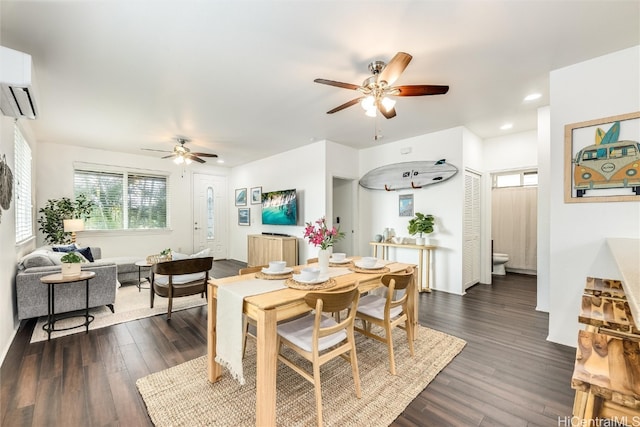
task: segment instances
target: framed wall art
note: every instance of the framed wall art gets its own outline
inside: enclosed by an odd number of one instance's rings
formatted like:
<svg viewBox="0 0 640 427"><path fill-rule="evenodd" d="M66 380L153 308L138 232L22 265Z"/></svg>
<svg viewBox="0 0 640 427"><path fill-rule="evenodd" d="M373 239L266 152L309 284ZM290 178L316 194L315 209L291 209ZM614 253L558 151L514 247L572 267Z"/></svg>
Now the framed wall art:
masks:
<svg viewBox="0 0 640 427"><path fill-rule="evenodd" d="M260 204L262 195L261 187L253 187L250 192L251 198L251 204Z"/></svg>
<svg viewBox="0 0 640 427"><path fill-rule="evenodd" d="M245 226L249 226L250 224L250 208L238 208L238 225Z"/></svg>
<svg viewBox="0 0 640 427"><path fill-rule="evenodd" d="M640 111L621 115L565 125L565 203L640 201Z"/></svg>
<svg viewBox="0 0 640 427"><path fill-rule="evenodd" d="M414 214L414 198L412 193L407 195L399 195L399 216L404 217L412 217Z"/></svg>
<svg viewBox="0 0 640 427"><path fill-rule="evenodd" d="M236 189L235 192L235 206L246 206L247 204L247 190L246 188L242 188L240 189Z"/></svg>

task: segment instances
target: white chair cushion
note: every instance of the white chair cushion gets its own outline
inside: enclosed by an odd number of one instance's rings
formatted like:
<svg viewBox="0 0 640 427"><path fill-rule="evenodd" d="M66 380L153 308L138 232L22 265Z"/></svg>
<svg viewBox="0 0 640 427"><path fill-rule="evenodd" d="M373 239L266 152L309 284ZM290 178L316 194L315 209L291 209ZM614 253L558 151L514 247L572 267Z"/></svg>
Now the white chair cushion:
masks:
<svg viewBox="0 0 640 427"><path fill-rule="evenodd" d="M177 275L173 276L172 284L183 284L191 282L198 280L201 280L205 278L205 272L196 273L181 275ZM167 285L169 282L169 276L165 275L155 274L154 279L157 284L162 285Z"/></svg>
<svg viewBox="0 0 640 427"><path fill-rule="evenodd" d="M357 310L358 313L361 313L377 319L384 320L384 309L386 301L385 299L375 295L368 295L360 298ZM392 319L398 316L402 313L402 306L391 308L390 313Z"/></svg>
<svg viewBox="0 0 640 427"><path fill-rule="evenodd" d="M307 351L312 351L312 339L315 315L313 314L288 322L277 325L277 331L279 335L299 347ZM319 350L322 351L340 343L347 338L346 330L341 330L331 335L319 339ZM333 318L322 315L321 327L326 328L337 324Z"/></svg>

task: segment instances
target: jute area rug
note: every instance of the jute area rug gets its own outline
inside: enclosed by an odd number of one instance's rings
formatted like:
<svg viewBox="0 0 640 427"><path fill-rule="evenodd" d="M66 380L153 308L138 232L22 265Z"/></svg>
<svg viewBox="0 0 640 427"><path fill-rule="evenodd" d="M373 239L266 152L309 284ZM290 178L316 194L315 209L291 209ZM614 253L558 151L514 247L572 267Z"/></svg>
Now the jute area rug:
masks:
<svg viewBox="0 0 640 427"><path fill-rule="evenodd" d="M136 284L122 285L118 290L116 296L116 301L114 305L115 313L105 306L89 309L90 314L94 315L96 319L89 325L89 331L129 321L167 313L168 299L156 296L154 300L154 308L150 309L150 290L142 288L139 293ZM206 298L202 298L198 295L174 298L172 311L174 312L206 304ZM46 316L39 318L31 338L31 343L46 340L47 334L42 327L46 321ZM59 329L84 323L84 318L80 317L58 320L55 327ZM51 333L51 339L77 333L85 333L85 327ZM143 286L149 287L147 281Z"/></svg>
<svg viewBox="0 0 640 427"><path fill-rule="evenodd" d="M387 346L356 333L358 363L361 381L362 399L356 399L350 364L339 357L321 367L324 424L328 426L387 426L397 418L407 406L464 347L466 341L425 327L418 327L415 345L415 356L411 359L404 331L394 330L394 344L397 376L389 374ZM249 340L244 361L245 386L241 386L224 369L222 378L212 385L207 379L206 355L201 357L140 379L136 383L152 421L157 427L172 426L255 426L255 340ZM311 426L316 424L314 386L284 364L278 361L276 404L277 426Z"/></svg>

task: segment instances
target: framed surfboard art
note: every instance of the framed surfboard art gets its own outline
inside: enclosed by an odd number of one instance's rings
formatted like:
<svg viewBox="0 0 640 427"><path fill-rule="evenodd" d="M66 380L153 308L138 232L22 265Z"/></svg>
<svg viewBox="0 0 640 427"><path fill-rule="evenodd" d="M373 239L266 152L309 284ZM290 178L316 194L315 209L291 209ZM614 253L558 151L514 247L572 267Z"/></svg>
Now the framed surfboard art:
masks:
<svg viewBox="0 0 640 427"><path fill-rule="evenodd" d="M454 176L459 171L456 167L446 162L446 158L436 161L415 161L392 164L379 167L368 172L360 179L359 184L366 189L392 191L406 189L417 189L442 182Z"/></svg>
<svg viewBox="0 0 640 427"><path fill-rule="evenodd" d="M627 114L571 124L565 126L565 203L594 202L640 201L640 111Z"/></svg>

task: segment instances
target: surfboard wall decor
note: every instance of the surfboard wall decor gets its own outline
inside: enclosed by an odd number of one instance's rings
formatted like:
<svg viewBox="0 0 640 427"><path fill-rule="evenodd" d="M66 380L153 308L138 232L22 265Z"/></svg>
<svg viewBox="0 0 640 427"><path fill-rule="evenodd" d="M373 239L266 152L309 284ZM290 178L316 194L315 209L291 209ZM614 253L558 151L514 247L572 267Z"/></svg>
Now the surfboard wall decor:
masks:
<svg viewBox="0 0 640 427"><path fill-rule="evenodd" d="M459 171L456 167L446 162L446 158L436 161L416 161L399 163L382 166L374 169L368 172L360 179L359 184L366 189L392 191L406 189L418 189L428 185L436 184L447 180L455 175Z"/></svg>

